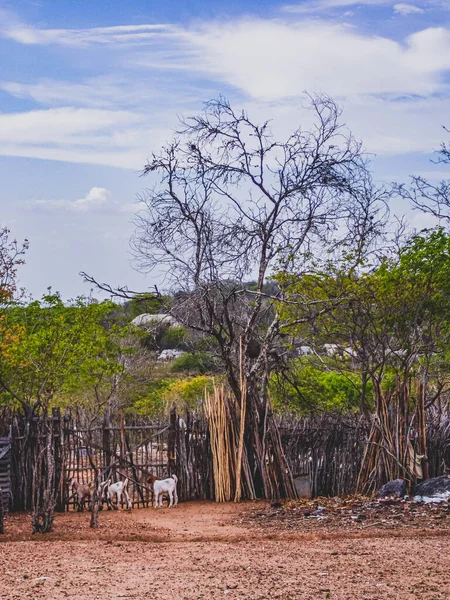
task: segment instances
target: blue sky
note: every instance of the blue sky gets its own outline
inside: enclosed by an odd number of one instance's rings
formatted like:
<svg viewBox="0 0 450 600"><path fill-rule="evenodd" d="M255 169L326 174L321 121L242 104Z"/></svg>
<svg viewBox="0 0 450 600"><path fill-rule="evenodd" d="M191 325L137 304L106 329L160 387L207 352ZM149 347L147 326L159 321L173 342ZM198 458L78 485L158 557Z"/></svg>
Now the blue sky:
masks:
<svg viewBox="0 0 450 600"><path fill-rule="evenodd" d="M50 285L66 298L90 291L77 275L82 269L111 284L125 284L141 290L151 287L153 280L133 270L127 243L133 230L132 219L137 209L136 196L147 184L139 175L147 157L171 137L178 116L198 113L203 101L221 94L227 96L235 107L245 108L254 119L272 118L275 132L283 136L301 123L307 124L304 92L330 94L344 108L344 120L374 157L373 167L376 179L405 180L410 172L435 178L448 176L444 168L431 165L430 154L445 138L442 125L450 125L450 0L362 0L246 1L133 1L0 0L0 224L8 226L16 237L31 240L27 263L21 272L21 282L37 297ZM418 227L426 225L426 219L414 213L409 218ZM395 205L398 214L409 208Z"/></svg>

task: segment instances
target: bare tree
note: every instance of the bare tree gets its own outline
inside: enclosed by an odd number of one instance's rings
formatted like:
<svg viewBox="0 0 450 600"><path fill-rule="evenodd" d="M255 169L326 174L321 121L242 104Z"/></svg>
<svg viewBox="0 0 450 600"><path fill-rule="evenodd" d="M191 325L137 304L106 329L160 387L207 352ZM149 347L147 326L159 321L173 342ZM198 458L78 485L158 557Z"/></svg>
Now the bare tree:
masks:
<svg viewBox="0 0 450 600"><path fill-rule="evenodd" d="M293 494L282 452L276 453L278 435L271 413L268 389L269 376L279 360L280 332L284 320L275 305L283 300L282 291L276 288L267 293L267 279L279 270L303 269L313 261L326 260L344 248L353 252L356 261L378 233L378 210L385 193L373 187L361 146L340 123L340 111L329 97L313 97L310 106L314 119L310 130L298 128L284 141L276 141L267 122L260 125L251 121L245 112L236 113L224 98L208 102L202 114L184 121L176 139L150 160L143 173L159 177L155 186L142 195L143 208L136 219L136 230L132 245L141 270L163 269L168 283L178 292L171 312L187 326L212 337L225 367L226 375L237 405L241 405L240 350L245 358L244 368L247 381L246 448L258 494L267 497ZM257 281L250 289L244 282L250 279Z"/></svg>
<svg viewBox="0 0 450 600"><path fill-rule="evenodd" d="M400 197L409 201L413 207L431 215L448 223L450 222L450 179L444 179L437 183L433 183L422 176L411 176L410 185L400 184L396 185L396 190ZM437 159L431 161L437 164L450 164L450 149L446 143L442 143L440 150L436 152ZM444 127L444 130L448 133L448 129Z"/></svg>
<svg viewBox="0 0 450 600"><path fill-rule="evenodd" d="M24 264L24 256L29 245L28 240L24 240L22 244L18 243L15 239L10 240L10 229L0 226L0 308L2 308L24 291L17 289L17 267Z"/></svg>

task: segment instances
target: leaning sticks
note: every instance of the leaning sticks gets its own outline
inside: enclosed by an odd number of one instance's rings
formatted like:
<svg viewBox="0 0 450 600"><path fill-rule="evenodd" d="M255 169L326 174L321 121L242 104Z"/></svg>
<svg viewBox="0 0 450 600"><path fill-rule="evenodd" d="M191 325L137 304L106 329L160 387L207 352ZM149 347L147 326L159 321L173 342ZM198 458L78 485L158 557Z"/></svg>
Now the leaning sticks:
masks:
<svg viewBox="0 0 450 600"><path fill-rule="evenodd" d="M213 394L205 393L205 407L209 425L213 465L215 496L216 502L225 502L231 500L232 490L232 486L230 470L230 463L231 449L229 425L227 415L226 399L224 386L219 387L215 387Z"/></svg>

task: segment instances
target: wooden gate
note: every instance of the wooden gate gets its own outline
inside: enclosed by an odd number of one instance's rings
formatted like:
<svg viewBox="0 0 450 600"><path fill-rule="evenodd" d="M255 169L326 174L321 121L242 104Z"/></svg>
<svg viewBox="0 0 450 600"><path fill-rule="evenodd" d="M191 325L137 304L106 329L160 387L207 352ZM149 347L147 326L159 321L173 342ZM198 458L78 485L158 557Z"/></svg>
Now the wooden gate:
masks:
<svg viewBox="0 0 450 600"><path fill-rule="evenodd" d="M83 428L77 419L66 419L62 428L63 474L61 485L61 504L64 510L74 504L74 500L68 501L70 482L72 478L81 483L92 483L96 480L101 482L109 479L113 482L129 478L128 491L133 506L148 506L152 499L151 487L146 480L152 475L158 478L168 477L169 454L168 449L169 427L168 423L152 424L126 424L122 414L119 423L112 423L105 417L102 426Z"/></svg>

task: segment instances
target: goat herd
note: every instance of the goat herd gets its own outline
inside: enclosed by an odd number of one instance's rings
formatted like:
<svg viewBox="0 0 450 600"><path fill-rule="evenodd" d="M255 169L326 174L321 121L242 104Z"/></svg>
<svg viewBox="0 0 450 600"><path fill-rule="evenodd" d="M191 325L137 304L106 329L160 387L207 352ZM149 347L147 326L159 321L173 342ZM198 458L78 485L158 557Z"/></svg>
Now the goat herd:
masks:
<svg viewBox="0 0 450 600"><path fill-rule="evenodd" d="M122 503L126 504L127 509L131 511L132 505L128 491L128 485L129 481L127 477L123 481L113 482L109 479L99 484L97 490L97 495L102 507L105 501L109 510L116 509ZM169 498L169 508L178 504L177 485L178 479L176 475L172 475L168 478L164 479L158 479L152 475L148 478L146 483L153 489L154 499L154 508L163 507L163 498L166 493ZM87 484L79 482L72 478L70 481L71 493L67 501L68 502L73 498L80 512L82 511L86 502L91 509L94 498L95 487L92 483Z"/></svg>

